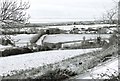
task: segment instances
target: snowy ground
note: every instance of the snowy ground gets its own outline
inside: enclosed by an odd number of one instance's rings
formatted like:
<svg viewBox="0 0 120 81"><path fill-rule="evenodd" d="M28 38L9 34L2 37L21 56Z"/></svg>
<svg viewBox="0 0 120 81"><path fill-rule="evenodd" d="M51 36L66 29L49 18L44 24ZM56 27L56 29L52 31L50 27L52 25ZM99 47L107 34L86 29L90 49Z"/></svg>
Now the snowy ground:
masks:
<svg viewBox="0 0 120 81"><path fill-rule="evenodd" d="M57 34L53 35L47 35L45 38L43 42L56 43L61 42L74 41L83 40L84 35L86 40L89 39L95 39L99 36L101 36L103 38L109 38L110 36L110 34L100 34L102 35L94 34ZM39 40L38 39L38 41L39 41Z"/></svg>
<svg viewBox="0 0 120 81"><path fill-rule="evenodd" d="M16 46L24 46L28 44L26 43L29 43L31 38L37 34L19 34L17 35L9 35L11 38L12 39L15 41L17 41L19 42L16 42ZM5 36L1 35L0 34L0 38Z"/></svg>
<svg viewBox="0 0 120 81"><path fill-rule="evenodd" d="M100 65L90 70L91 71L84 74L80 75L74 78L77 79L107 79L111 78L107 76L113 76L111 75L117 76L118 74L118 58L114 59L111 59L111 60L101 64L98 64ZM107 75L104 75L105 74Z"/></svg>
<svg viewBox="0 0 120 81"><path fill-rule="evenodd" d="M18 40L20 41L16 42L16 45L19 46L24 46L28 44L26 43L29 43L32 37L36 35L37 34L18 34L20 35L12 36L11 37L11 38L17 41Z"/></svg>
<svg viewBox="0 0 120 81"><path fill-rule="evenodd" d="M69 50L59 50L53 51L39 52L33 53L22 55L13 56L5 57L0 57L0 74L1 76L6 74L10 74L12 72L10 71L16 70L18 71L32 68L36 68L40 66L43 66L44 65L53 63L61 61L65 59L73 57L79 55L90 52L102 49L100 48L96 49L85 49Z"/></svg>

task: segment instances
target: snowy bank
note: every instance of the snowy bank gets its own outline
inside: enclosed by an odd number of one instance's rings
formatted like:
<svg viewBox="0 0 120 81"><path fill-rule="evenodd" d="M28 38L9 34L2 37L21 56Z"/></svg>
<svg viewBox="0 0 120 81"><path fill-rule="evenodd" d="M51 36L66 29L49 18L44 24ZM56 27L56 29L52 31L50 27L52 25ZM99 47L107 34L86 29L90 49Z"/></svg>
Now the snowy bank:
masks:
<svg viewBox="0 0 120 81"><path fill-rule="evenodd" d="M92 71L89 72L78 76L74 79L108 79L111 78L107 76L113 76L111 75L117 76L118 74L118 59L114 59L114 61L112 58L112 60L102 64L90 70ZM105 74L106 74L106 75L105 76Z"/></svg>

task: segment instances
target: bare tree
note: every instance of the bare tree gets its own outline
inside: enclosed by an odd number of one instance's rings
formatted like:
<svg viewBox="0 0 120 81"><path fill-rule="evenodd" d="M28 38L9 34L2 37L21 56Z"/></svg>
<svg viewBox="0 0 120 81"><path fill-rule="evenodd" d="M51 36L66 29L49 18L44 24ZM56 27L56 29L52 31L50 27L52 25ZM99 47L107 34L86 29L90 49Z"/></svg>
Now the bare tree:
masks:
<svg viewBox="0 0 120 81"><path fill-rule="evenodd" d="M114 20L117 20L117 14L118 10L117 12L117 7L112 9L108 11L107 12L107 17L109 20L109 21L111 24L114 23Z"/></svg>
<svg viewBox="0 0 120 81"><path fill-rule="evenodd" d="M22 27L28 20L29 19L29 15L27 15L26 10L29 9L30 5L29 6L29 2L24 2L21 0L0 0L0 25L1 23L4 24L5 27ZM7 39L13 43L15 43L15 41L10 39L10 36L6 35ZM15 44L14 45L15 47Z"/></svg>
<svg viewBox="0 0 120 81"><path fill-rule="evenodd" d="M115 6L109 10L105 10L105 12L102 16L102 20L105 21L107 20L110 24L112 24L116 22L113 22L117 20L118 10L118 1L114 0L113 1L113 4L114 2Z"/></svg>
<svg viewBox="0 0 120 81"><path fill-rule="evenodd" d="M109 10L105 10L107 11L102 15L102 20L105 21L107 20L110 24L116 23L113 21L117 20L117 16L118 12L117 14L118 10L117 12L117 7L113 8Z"/></svg>
<svg viewBox="0 0 120 81"><path fill-rule="evenodd" d="M21 0L20 1L14 0L1 0L0 3L0 22L7 24L9 26L15 24L13 25L18 24L23 24L29 19L29 15L26 14L26 10L29 9L30 5L29 6L29 2L24 2Z"/></svg>

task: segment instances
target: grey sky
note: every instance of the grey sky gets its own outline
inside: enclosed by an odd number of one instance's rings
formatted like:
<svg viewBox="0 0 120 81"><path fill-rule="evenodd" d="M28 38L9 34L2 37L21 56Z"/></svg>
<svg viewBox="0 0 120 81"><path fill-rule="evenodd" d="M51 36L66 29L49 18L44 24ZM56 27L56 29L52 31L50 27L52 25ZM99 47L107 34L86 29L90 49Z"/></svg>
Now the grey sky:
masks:
<svg viewBox="0 0 120 81"><path fill-rule="evenodd" d="M50 18L54 19L58 18L67 19L74 19L89 20L93 19L97 18L96 19L100 18L100 16L106 11L104 10L108 10L111 9L114 5L115 4L114 1L114 0L33 0L29 0L31 5L30 10L29 8L28 12L31 16L31 20L47 19L49 18L52 19ZM116 0L115 0L115 1L118 1Z"/></svg>

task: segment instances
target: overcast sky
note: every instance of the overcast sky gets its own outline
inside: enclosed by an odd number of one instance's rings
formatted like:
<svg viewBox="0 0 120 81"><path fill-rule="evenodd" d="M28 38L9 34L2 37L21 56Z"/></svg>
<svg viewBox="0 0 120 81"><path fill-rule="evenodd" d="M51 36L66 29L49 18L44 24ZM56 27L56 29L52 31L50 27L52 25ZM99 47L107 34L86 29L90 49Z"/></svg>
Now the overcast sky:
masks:
<svg viewBox="0 0 120 81"><path fill-rule="evenodd" d="M29 15L30 13L31 19L29 20L36 20L36 21L40 19L61 19L59 18L64 19L73 19L88 20L101 18L99 17L107 10L111 9L114 5L115 3L113 2L117 0L29 0L30 2L31 7L30 8L28 11Z"/></svg>

